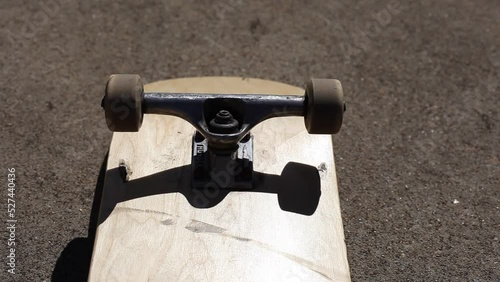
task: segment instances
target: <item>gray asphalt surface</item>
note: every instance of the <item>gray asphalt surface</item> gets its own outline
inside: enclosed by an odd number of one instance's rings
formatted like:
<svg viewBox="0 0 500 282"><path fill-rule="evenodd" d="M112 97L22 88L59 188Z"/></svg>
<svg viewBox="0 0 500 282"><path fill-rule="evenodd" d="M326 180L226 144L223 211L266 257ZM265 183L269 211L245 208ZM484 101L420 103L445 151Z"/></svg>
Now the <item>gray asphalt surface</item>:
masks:
<svg viewBox="0 0 500 282"><path fill-rule="evenodd" d="M343 126L334 143L345 233L352 278L357 281L500 281L500 190L499 155L500 2L495 0L419 1L254 1L238 0L210 1L149 1L3 0L0 9L1 42L0 108L1 220L7 221L7 168L16 168L16 275L8 274L6 264L8 231L2 230L0 281L77 281L85 279L92 241L91 211L100 171L111 137L106 127L99 104L108 75L114 73L139 73L148 82L169 78L220 75L265 78L301 86L310 77L336 78L342 81L349 107Z"/></svg>

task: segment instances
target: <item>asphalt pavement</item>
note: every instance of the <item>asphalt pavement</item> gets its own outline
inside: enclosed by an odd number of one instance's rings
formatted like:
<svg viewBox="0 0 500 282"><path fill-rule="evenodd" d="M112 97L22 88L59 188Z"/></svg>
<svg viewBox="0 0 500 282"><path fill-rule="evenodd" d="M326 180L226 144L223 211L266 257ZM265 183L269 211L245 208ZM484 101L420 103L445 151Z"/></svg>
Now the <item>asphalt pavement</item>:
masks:
<svg viewBox="0 0 500 282"><path fill-rule="evenodd" d="M6 229L2 231L0 281L80 281L85 279L92 245L92 208L102 180L99 176L112 135L106 127L99 103L107 77L113 73L138 73L148 82L172 78L199 76L239 76L269 79L300 86L311 77L336 78L342 81L348 105L343 129L333 138L345 235L352 278L357 281L500 281L500 172L499 168L500 44L500 0L417 1L380 0L374 1L329 1L163 0L108 1L86 0L3 0L0 9L1 42L0 108L1 220L8 221L8 168L15 168L15 204L16 274L7 273L8 239L12 232Z"/></svg>

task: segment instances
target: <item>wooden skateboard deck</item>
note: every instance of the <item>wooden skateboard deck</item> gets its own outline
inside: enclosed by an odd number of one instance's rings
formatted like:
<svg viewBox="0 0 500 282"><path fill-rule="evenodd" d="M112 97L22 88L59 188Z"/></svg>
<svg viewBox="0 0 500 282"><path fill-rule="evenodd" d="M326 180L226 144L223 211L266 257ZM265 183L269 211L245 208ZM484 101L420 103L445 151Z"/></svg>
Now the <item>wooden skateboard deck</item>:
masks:
<svg viewBox="0 0 500 282"><path fill-rule="evenodd" d="M303 117L272 118L261 123L251 130L254 137L254 169L257 173L255 181L255 191L234 192L192 191L190 184L191 141L195 128L187 122L177 117L157 115L145 115L141 130L135 133L114 133L110 146L100 211L88 281L350 281L338 194L331 135L309 135L305 129ZM304 89L272 81L233 77L200 77L160 81L145 85L145 91L211 93L286 94L303 95ZM277 195L295 187L311 192L303 199L293 199L287 204L278 201ZM314 174L319 172L319 181L315 181ZM125 172L129 181L123 181ZM287 171L282 173L286 165Z"/></svg>

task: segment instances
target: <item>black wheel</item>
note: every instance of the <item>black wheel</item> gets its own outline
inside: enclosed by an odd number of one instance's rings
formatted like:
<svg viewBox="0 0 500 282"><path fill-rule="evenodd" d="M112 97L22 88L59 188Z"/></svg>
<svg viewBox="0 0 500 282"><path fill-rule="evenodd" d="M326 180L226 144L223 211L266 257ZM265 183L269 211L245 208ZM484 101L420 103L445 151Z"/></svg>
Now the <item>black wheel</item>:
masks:
<svg viewBox="0 0 500 282"><path fill-rule="evenodd" d="M307 107L305 118L305 123L307 130L310 134L336 134L340 129L342 124L343 114L345 110L345 106L342 87L340 81L333 79L312 79L306 86L306 91L305 91Z"/></svg>
<svg viewBox="0 0 500 282"><path fill-rule="evenodd" d="M116 132L137 132L142 124L143 116L142 108L143 92L143 84L139 75L129 74L115 74L110 76L106 86L105 93L102 103L105 113L106 122L109 129Z"/></svg>

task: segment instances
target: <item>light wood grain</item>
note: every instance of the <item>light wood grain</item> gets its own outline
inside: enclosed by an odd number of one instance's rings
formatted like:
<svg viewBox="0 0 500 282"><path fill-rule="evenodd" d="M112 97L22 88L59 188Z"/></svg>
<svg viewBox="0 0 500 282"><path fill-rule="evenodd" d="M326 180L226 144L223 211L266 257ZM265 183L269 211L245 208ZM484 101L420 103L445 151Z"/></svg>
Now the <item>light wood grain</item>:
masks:
<svg viewBox="0 0 500 282"><path fill-rule="evenodd" d="M275 118L265 121L252 130L255 140L254 166L256 171L279 176L286 164L292 161L320 168L321 194L316 211L310 216L281 210L276 193L232 192L212 208L194 208L183 194L174 191L185 191L189 185L189 168L193 127L179 118L147 114L139 133L114 133L110 148L99 222L88 281L350 281L339 202L331 137L326 135L308 135L302 117ZM170 92L303 94L303 90L297 87L270 81L229 77L202 77L161 81L146 85L144 90ZM116 169L123 160L132 172L129 182L122 182ZM264 176L259 185L273 185ZM274 187L283 190L287 187Z"/></svg>

